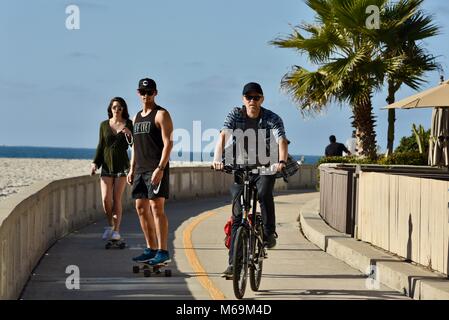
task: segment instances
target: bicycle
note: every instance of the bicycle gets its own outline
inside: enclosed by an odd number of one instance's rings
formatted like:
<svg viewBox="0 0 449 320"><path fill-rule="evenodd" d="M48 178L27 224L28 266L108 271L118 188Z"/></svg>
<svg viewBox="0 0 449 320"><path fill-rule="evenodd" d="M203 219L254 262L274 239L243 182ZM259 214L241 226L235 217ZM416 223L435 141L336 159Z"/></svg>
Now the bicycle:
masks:
<svg viewBox="0 0 449 320"><path fill-rule="evenodd" d="M242 208L242 219L235 235L232 262L233 260L233 287L234 293L237 299L242 299L246 291L247 279L249 275L251 289L255 292L259 290L260 284L262 279L263 261L267 256L264 240L264 229L261 213L256 210L257 207L258 195L256 184L251 182L251 177L255 175L267 174L270 169L265 167L243 166L243 165L235 167L227 165L222 169L226 173L230 173L234 174L236 180L243 182L244 187L239 200ZM286 182L285 172L283 177Z"/></svg>

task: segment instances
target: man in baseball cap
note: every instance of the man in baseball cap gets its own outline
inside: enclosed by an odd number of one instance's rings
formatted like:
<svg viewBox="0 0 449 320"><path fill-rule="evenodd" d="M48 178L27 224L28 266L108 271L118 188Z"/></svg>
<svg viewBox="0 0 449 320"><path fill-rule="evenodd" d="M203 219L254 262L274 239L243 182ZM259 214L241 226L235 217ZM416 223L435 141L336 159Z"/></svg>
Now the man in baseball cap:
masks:
<svg viewBox="0 0 449 320"><path fill-rule="evenodd" d="M168 221L165 211L165 200L169 198L169 159L173 144L171 137L173 130L173 125L169 111L155 103L157 89L155 81L149 78L139 80L138 87L138 93L141 99L142 109L133 119L133 133L134 141L131 160L130 169L127 179L132 188L132 196L136 201L135 205L147 245L142 254L132 259L137 262L145 262L152 265L166 264L171 261L168 249Z"/></svg>
<svg viewBox="0 0 449 320"><path fill-rule="evenodd" d="M144 78L139 81L138 88L140 94L141 89L143 91L149 92L156 91L157 89L155 81L149 78Z"/></svg>
<svg viewBox="0 0 449 320"><path fill-rule="evenodd" d="M263 96L263 91L259 83L251 82L244 86L242 94L245 96L251 93L256 93L262 96Z"/></svg>
<svg viewBox="0 0 449 320"><path fill-rule="evenodd" d="M278 115L262 106L264 99L262 87L258 83L250 82L243 87L243 106L234 108L227 116L216 145L213 165L215 170L223 170L222 156L227 140L233 135L233 145L237 146L243 143L243 148L236 147L236 149L245 149L249 165L266 166L274 165L278 173L285 169L288 157L288 144L282 120ZM252 177L252 181L257 187L258 197L264 224L264 241L268 249L273 248L276 244L277 235L275 231L275 211L273 193L276 175L259 175ZM244 187L241 182L236 181L231 188L231 192L233 199L233 221L231 235L231 242L228 259L228 266L221 276L232 280L233 272L233 249L236 232L242 220L242 211L240 197ZM259 150L259 137L264 139L266 150ZM270 154L269 164L262 159L264 154ZM231 159L225 159L225 163L236 162L238 155ZM243 139L236 139L238 129L241 130ZM244 139L251 136L256 139ZM276 155L271 157L272 153ZM270 132L269 136L266 132ZM274 145L271 141L275 141Z"/></svg>

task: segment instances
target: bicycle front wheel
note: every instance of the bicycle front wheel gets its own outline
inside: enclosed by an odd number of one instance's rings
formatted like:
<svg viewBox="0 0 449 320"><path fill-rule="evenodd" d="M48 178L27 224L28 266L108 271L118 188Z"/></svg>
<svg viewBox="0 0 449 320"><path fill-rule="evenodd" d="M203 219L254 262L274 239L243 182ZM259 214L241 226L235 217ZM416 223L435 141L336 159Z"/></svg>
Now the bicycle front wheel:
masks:
<svg viewBox="0 0 449 320"><path fill-rule="evenodd" d="M255 247L254 251L253 262L249 267L249 274L251 289L254 291L258 291L259 289L262 277L263 264L264 256L264 246L262 242L261 243L257 237L254 242L254 247Z"/></svg>
<svg viewBox="0 0 449 320"><path fill-rule="evenodd" d="M249 242L248 235L248 230L244 226L240 226L237 231L236 236L234 241L233 256L233 285L234 293L237 299L242 299L245 293L248 273L248 255L249 251L248 246Z"/></svg>

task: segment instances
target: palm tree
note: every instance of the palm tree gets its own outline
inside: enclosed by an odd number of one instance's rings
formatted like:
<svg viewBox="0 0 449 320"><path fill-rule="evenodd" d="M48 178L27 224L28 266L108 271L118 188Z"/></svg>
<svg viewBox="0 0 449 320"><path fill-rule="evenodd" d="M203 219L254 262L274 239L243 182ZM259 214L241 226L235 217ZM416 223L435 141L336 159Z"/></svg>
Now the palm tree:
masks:
<svg viewBox="0 0 449 320"><path fill-rule="evenodd" d="M353 114L353 125L357 129L362 149L362 155L372 158L376 158L376 146L375 119L372 109L372 94L381 87L386 74L393 71L399 67L402 57L382 57L377 36L378 32L366 27L367 16L366 12L367 6L374 5L382 9L386 4L387 0L306 0L306 4L316 12L316 24L310 24L304 23L294 28L293 33L286 38L278 38L270 43L281 48L292 48L308 56L309 60L318 66L317 71L310 71L300 66L294 66L292 70L283 77L281 85L291 96L303 113L312 113L319 112L333 102L350 104ZM309 34L309 38L302 36L302 30Z"/></svg>
<svg viewBox="0 0 449 320"><path fill-rule="evenodd" d="M380 43L383 47L383 55L386 57L391 57L403 55L404 59L399 69L387 76L388 92L386 103L391 104L395 102L395 94L401 87L404 84L417 91L424 82L422 78L423 74L429 71L441 70L440 65L436 62L436 58L425 51L420 45L419 41L439 34L437 26L432 24L432 17L424 14L420 8L424 0L402 0L386 6L381 19L382 27L378 34ZM396 121L395 109L388 109L388 124L387 155L392 154L394 145L395 119Z"/></svg>
<svg viewBox="0 0 449 320"><path fill-rule="evenodd" d="M435 58L418 45L418 41L437 34L437 28L431 24L431 17L423 14L419 9L424 0L403 0L393 3L386 0L306 0L306 4L315 11L317 24L303 24L294 28L293 33L284 39L280 38L270 43L279 47L296 49L302 54L306 54L311 62L319 66L317 71L309 71L299 66L294 66L292 71L285 75L282 81L282 86L293 98L303 113L320 111L332 102L349 103L353 112L353 126L358 130L363 154L372 158L376 156L376 146L375 121L372 111L371 97L373 93L381 87L386 78L388 85L388 103L394 102L395 94L404 83L414 89L418 89L423 82L421 76L427 71L436 70ZM380 10L381 27L379 30L366 28L367 7L375 4ZM394 109L389 114L389 141L394 139ZM303 31L311 35L306 39L301 33Z"/></svg>

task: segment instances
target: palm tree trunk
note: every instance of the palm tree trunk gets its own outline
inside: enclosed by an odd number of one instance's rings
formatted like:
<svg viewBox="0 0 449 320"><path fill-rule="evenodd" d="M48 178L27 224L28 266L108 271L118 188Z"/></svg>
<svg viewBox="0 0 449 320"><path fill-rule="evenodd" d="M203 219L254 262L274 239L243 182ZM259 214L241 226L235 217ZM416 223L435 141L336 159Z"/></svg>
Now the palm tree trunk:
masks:
<svg viewBox="0 0 449 320"><path fill-rule="evenodd" d="M360 142L362 150L361 151L361 155L373 159L377 159L377 149L376 134L374 130L375 124L375 118L372 109L371 94L366 98L358 99L358 100L353 107L354 121L354 126L358 129Z"/></svg>
<svg viewBox="0 0 449 320"><path fill-rule="evenodd" d="M394 144L395 132L395 120L396 122L395 113L395 109L389 109L388 112L388 128L387 145L387 149L386 156L392 155L393 153ZM388 104L391 104L395 102L395 97L396 87L393 81L389 80L391 81L388 81L388 96L386 100Z"/></svg>

